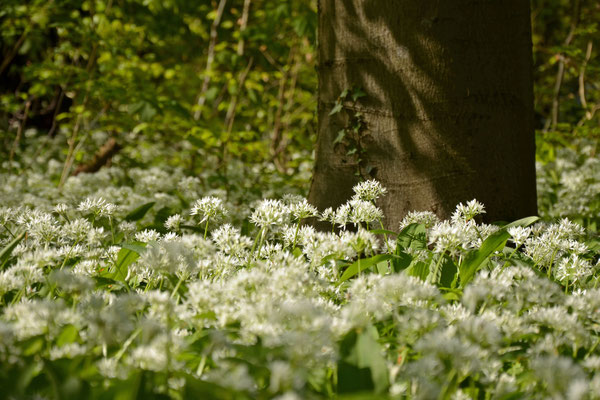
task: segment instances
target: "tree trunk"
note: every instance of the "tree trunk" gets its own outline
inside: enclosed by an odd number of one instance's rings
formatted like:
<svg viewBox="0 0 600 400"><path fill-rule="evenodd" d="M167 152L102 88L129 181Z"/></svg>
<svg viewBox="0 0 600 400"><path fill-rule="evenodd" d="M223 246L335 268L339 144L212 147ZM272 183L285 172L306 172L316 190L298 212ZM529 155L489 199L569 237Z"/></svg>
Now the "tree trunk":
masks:
<svg viewBox="0 0 600 400"><path fill-rule="evenodd" d="M316 162L309 200L321 209L339 206L352 196L352 186L364 179L378 179L389 191L378 205L384 210L386 228L394 229L409 210L429 210L444 218L449 217L457 204L475 198L486 205L486 221L512 220L536 213L535 151L533 119L532 56L529 2L521 0L407 0L399 1L349 0L319 0L319 126L316 150ZM336 101L344 89L352 89L342 102L342 111L335 112ZM360 87L366 95L354 101L351 95Z"/></svg>

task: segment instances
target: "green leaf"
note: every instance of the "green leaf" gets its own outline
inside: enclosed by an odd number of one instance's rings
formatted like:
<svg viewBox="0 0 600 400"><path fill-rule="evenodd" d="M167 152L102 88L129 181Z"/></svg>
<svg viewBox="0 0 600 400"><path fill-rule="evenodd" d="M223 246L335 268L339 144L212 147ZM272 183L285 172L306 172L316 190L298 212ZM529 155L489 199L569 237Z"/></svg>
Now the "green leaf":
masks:
<svg viewBox="0 0 600 400"><path fill-rule="evenodd" d="M377 263L376 266L377 273L378 273L381 275L385 275L389 272L389 268L388 261L384 261Z"/></svg>
<svg viewBox="0 0 600 400"><path fill-rule="evenodd" d="M73 324L67 324L63 329L59 335L56 341L56 345L59 347L75 342L78 336L78 330Z"/></svg>
<svg viewBox="0 0 600 400"><path fill-rule="evenodd" d="M6 246L4 248L0 253L0 269L4 267L10 256L15 247L22 241L25 236L25 232L19 235L14 239Z"/></svg>
<svg viewBox="0 0 600 400"><path fill-rule="evenodd" d="M504 226L503 229L507 229L512 227L523 226L525 227L530 225L540 220L540 217L534 216L529 216L531 217L526 217L515 221Z"/></svg>
<svg viewBox="0 0 600 400"><path fill-rule="evenodd" d="M350 393L364 391L374 391L381 394L389 385L388 378L387 364L382 354L382 350L381 346L378 342L378 335L377 331L374 327L370 326L363 330L350 332L344 338L340 346L340 351L341 359L338 363L338 391L341 393Z"/></svg>
<svg viewBox="0 0 600 400"><path fill-rule="evenodd" d="M366 93L361 89L363 88L355 88L352 93L352 97L353 101L355 101L360 98L366 96Z"/></svg>
<svg viewBox="0 0 600 400"><path fill-rule="evenodd" d="M112 278L117 281L122 282L126 284L125 279L128 274L128 267L140 257L140 254L146 249L139 243L134 243L132 244L122 244L121 247L122 247L117 256L117 260L115 264L115 272Z"/></svg>
<svg viewBox="0 0 600 400"><path fill-rule="evenodd" d="M341 277L339 281L340 283L358 274L360 264L360 272L366 269L383 261L389 260L395 257L395 255L389 254L380 254L369 258L364 259L360 259L350 265L344 272Z"/></svg>
<svg viewBox="0 0 600 400"><path fill-rule="evenodd" d="M463 287L472 280L475 274L481 267L492 255L494 253L504 248L506 242L510 237L510 235L507 231L508 228L518 226L527 226L539 220L539 217L532 216L534 217L528 217L515 221L505 226L496 232L492 234L484 241L479 249L469 252L462 263L459 267L459 274L461 282L461 287Z"/></svg>
<svg viewBox="0 0 600 400"><path fill-rule="evenodd" d="M421 224L414 223L405 227L400 233L397 238L397 247L401 250L411 248L417 250L422 250L427 248L427 244L426 229L425 225Z"/></svg>
<svg viewBox="0 0 600 400"><path fill-rule="evenodd" d="M402 251L397 247L395 252L395 256L392 260L392 265L394 272L398 273L405 269L409 267L413 260L412 256Z"/></svg>
<svg viewBox="0 0 600 400"><path fill-rule="evenodd" d="M132 222L141 220L146 214L155 204L155 202L149 202L135 209L131 212L125 216L125 220L128 221Z"/></svg>
<svg viewBox="0 0 600 400"><path fill-rule="evenodd" d="M231 389L218 385L214 383L198 379L187 375L186 380L184 399L245 399L246 397Z"/></svg>
<svg viewBox="0 0 600 400"><path fill-rule="evenodd" d="M480 268L484 262L488 260L493 253L504 248L506 241L511 237L504 228L490 235L482 244L480 248L469 252L462 263L459 267L459 274L461 282L461 287L463 287L472 280L475 274Z"/></svg>
<svg viewBox="0 0 600 400"><path fill-rule="evenodd" d="M452 259L448 256L444 256L444 259L442 263L441 270L441 275L439 283L440 287L451 287L454 280L458 271L458 268Z"/></svg>
<svg viewBox="0 0 600 400"><path fill-rule="evenodd" d="M342 110L343 106L341 102L336 102L336 103L330 112L329 115L333 115L340 112Z"/></svg>
<svg viewBox="0 0 600 400"><path fill-rule="evenodd" d="M133 242L131 243L126 243L120 244L121 248L130 250L140 255L146 250L146 244L141 242Z"/></svg>
<svg viewBox="0 0 600 400"><path fill-rule="evenodd" d="M346 133L347 132L343 129L339 131L336 138L333 143L335 144L340 143L342 142L345 137Z"/></svg>
<svg viewBox="0 0 600 400"><path fill-rule="evenodd" d="M407 275L417 277L422 280L425 281L429 273L429 263L413 260L407 270Z"/></svg>

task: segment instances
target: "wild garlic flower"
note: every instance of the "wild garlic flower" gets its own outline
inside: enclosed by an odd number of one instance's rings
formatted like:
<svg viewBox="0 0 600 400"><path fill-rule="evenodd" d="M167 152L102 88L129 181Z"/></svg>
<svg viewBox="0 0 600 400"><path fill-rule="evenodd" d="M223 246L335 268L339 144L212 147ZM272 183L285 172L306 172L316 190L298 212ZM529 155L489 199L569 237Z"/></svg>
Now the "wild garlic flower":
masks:
<svg viewBox="0 0 600 400"><path fill-rule="evenodd" d="M331 223L332 225L335 224L335 213L332 207L329 207L324 210L321 214L319 221L326 221Z"/></svg>
<svg viewBox="0 0 600 400"><path fill-rule="evenodd" d="M515 227L511 227L506 230L511 235L512 239L511 239L515 244L518 247L524 244L528 238L532 231L530 227L525 227L517 226Z"/></svg>
<svg viewBox="0 0 600 400"><path fill-rule="evenodd" d="M350 221L350 216L352 209L350 203L345 203L337 208L335 212L334 221L340 228L345 230L347 225Z"/></svg>
<svg viewBox="0 0 600 400"><path fill-rule="evenodd" d="M356 226L362 223L368 224L383 219L383 214L382 210L369 201L356 199L349 202L351 209L350 213L348 217L348 221Z"/></svg>
<svg viewBox="0 0 600 400"><path fill-rule="evenodd" d="M460 203L457 205L456 209L451 218L452 221L455 222L460 220L464 221L468 221L472 220L475 216L486 213L484 205L477 201L478 200L473 199L466 204Z"/></svg>
<svg viewBox="0 0 600 400"><path fill-rule="evenodd" d="M15 222L18 214L17 210L10 207L0 207L0 225L5 225L11 222Z"/></svg>
<svg viewBox="0 0 600 400"><path fill-rule="evenodd" d="M241 231L229 224L224 224L213 231L211 237L217 248L221 253L231 255L237 257L241 257L245 256L252 245L252 240L245 236L241 235Z"/></svg>
<svg viewBox="0 0 600 400"><path fill-rule="evenodd" d="M446 220L436 224L429 232L429 244L435 244L434 252L440 253L448 251L452 254L456 254L458 251L462 251L471 238L466 229L465 224L453 224Z"/></svg>
<svg viewBox="0 0 600 400"><path fill-rule="evenodd" d="M554 270L554 275L557 280L564 284L572 285L576 283L584 282L587 278L593 274L594 270L590 262L582 258L578 254L574 254L569 257L563 258Z"/></svg>
<svg viewBox="0 0 600 400"><path fill-rule="evenodd" d="M36 211L32 211L26 218L28 219L25 225L28 232L31 237L43 243L48 243L52 242L60 236L61 227L56 219L50 214Z"/></svg>
<svg viewBox="0 0 600 400"><path fill-rule="evenodd" d="M345 245L353 249L356 254L359 255L363 254L367 256L375 253L379 247L379 244L376 236L364 229L359 228L357 232L343 232L341 238L340 238Z"/></svg>
<svg viewBox="0 0 600 400"><path fill-rule="evenodd" d="M126 221L122 221L119 225L118 227L120 231L128 235L131 234L135 233L137 231L137 227L135 223L136 222Z"/></svg>
<svg viewBox="0 0 600 400"><path fill-rule="evenodd" d="M387 189L381 185L382 184L375 180L368 180L358 184L353 187L355 194L353 198L356 199L372 202L376 200L381 196L387 194Z"/></svg>
<svg viewBox="0 0 600 400"><path fill-rule="evenodd" d="M190 215L198 215L202 218L199 223L201 224L211 219L215 219L223 216L227 214L227 210L225 208L221 199L216 197L211 196L207 196L200 199L195 202L190 212Z"/></svg>
<svg viewBox="0 0 600 400"><path fill-rule="evenodd" d="M112 217L117 210L117 206L115 204L107 202L106 200L101 197L93 198L89 197L79 204L77 209L84 214L92 214L98 217Z"/></svg>
<svg viewBox="0 0 600 400"><path fill-rule="evenodd" d="M63 231L66 236L70 239L75 242L82 242L87 238L89 233L92 228L92 224L86 219L82 218L78 218L69 222L63 226Z"/></svg>
<svg viewBox="0 0 600 400"><path fill-rule="evenodd" d="M250 217L250 221L254 224L262 228L265 228L272 225L279 225L284 223L288 215L288 208L280 200L266 199L260 202Z"/></svg>
<svg viewBox="0 0 600 400"><path fill-rule="evenodd" d="M318 216L318 212L317 208L308 203L307 199L302 199L302 200L291 204L288 206L291 213L294 219L298 221L306 218Z"/></svg>
<svg viewBox="0 0 600 400"><path fill-rule="evenodd" d="M139 232L135 234L135 238L137 241L146 243L155 242L159 240L160 238L160 233L152 229L146 229L146 230Z"/></svg>
<svg viewBox="0 0 600 400"><path fill-rule="evenodd" d="M183 219L180 214L174 214L167 219L164 224L167 229L174 231L178 231L180 228L180 226L183 221Z"/></svg>
<svg viewBox="0 0 600 400"><path fill-rule="evenodd" d="M411 211L402 220L399 225L399 229L400 231L409 225L415 223L419 224L423 224L428 229L432 228L436 224L440 222L439 218L433 212L427 211Z"/></svg>
<svg viewBox="0 0 600 400"><path fill-rule="evenodd" d="M58 214L64 216L68 212L69 208L65 203L59 203L54 207L53 211Z"/></svg>

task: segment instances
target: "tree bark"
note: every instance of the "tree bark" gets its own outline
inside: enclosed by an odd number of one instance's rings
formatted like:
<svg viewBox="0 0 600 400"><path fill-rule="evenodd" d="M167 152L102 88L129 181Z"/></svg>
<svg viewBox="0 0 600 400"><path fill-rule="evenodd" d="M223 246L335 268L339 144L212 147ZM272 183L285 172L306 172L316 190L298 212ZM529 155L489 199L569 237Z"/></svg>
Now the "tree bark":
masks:
<svg viewBox="0 0 600 400"><path fill-rule="evenodd" d="M318 132L315 167L309 200L321 209L339 206L352 196L352 186L364 179L378 179L389 191L378 205L384 210L386 228L395 229L408 211L429 210L444 218L449 217L457 204L475 198L486 205L486 221L512 220L536 213L535 150L533 120L532 54L529 2L521 0L408 0L386 1L364 0L319 0L319 79ZM343 142L334 143L341 129L351 132L358 120L365 124L359 133L359 146L364 152L359 157ZM352 88L360 88L367 94L354 102L348 95L340 112L330 114L341 92Z"/></svg>

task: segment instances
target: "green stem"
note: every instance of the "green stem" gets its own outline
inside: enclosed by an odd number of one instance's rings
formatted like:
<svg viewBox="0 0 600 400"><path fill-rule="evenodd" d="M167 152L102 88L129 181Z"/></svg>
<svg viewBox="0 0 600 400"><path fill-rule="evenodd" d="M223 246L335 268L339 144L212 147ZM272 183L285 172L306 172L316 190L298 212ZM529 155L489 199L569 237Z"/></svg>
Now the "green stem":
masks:
<svg viewBox="0 0 600 400"><path fill-rule="evenodd" d="M137 328L129 337L124 343L123 346L115 356L115 360L117 360L117 361L123 356L127 349L132 343L138 335L142 332L142 328Z"/></svg>
<svg viewBox="0 0 600 400"><path fill-rule="evenodd" d="M257 245L259 241L259 238L262 237L263 232L265 228L263 226L255 238L253 246L251 250L251 253L254 254Z"/></svg>
<svg viewBox="0 0 600 400"><path fill-rule="evenodd" d="M596 348L600 343L600 338L599 336L594 344L586 354L584 357L584 360L588 358L594 351Z"/></svg>
<svg viewBox="0 0 600 400"><path fill-rule="evenodd" d="M113 246L115 243L115 237L113 224L112 217L110 216L108 217L110 226L112 241Z"/></svg>
<svg viewBox="0 0 600 400"><path fill-rule="evenodd" d="M13 239L17 237L13 234L13 233L7 226L6 224L3 224L3 227L6 229Z"/></svg>
<svg viewBox="0 0 600 400"><path fill-rule="evenodd" d="M452 368L448 375L443 387L438 397L438 399L446 399L450 397L450 392L457 374L456 369Z"/></svg>
<svg viewBox="0 0 600 400"><path fill-rule="evenodd" d="M257 254L257 258L260 257L260 253L264 240L266 232L266 230L264 227L261 231L261 235L259 245L258 243Z"/></svg>
<svg viewBox="0 0 600 400"><path fill-rule="evenodd" d="M175 294L176 294L183 281L187 278L185 274L182 274L176 285L171 294L170 297L173 298Z"/></svg>
<svg viewBox="0 0 600 400"><path fill-rule="evenodd" d="M205 225L204 235L204 239L206 239L208 230L209 219L208 217Z"/></svg>
<svg viewBox="0 0 600 400"><path fill-rule="evenodd" d="M72 251L77 244L78 244L80 240L78 239L71 247L69 250L69 251L65 257L65 258L59 269L62 270L64 267L70 256ZM113 243L114 245L114 242Z"/></svg>
<svg viewBox="0 0 600 400"><path fill-rule="evenodd" d="M24 287L20 289L12 300L11 303L11 305L13 305L18 301L20 300L22 296L25 289Z"/></svg>
<svg viewBox="0 0 600 400"><path fill-rule="evenodd" d="M386 233L384 233L384 238L388 251L390 251L389 243L388 242L388 238ZM383 223L382 224L382 220L380 217L379 222L382 230L384 230L385 229Z"/></svg>
<svg viewBox="0 0 600 400"><path fill-rule="evenodd" d="M299 220L296 227L295 234L293 242L292 254L295 251L296 247L297 240L299 229L301 222L302 219L299 219Z"/></svg>
<svg viewBox="0 0 600 400"><path fill-rule="evenodd" d="M551 276L552 265L553 265L556 254L558 250L554 250L553 255L552 253L551 261L548 268L548 271L547 275L549 279Z"/></svg>

